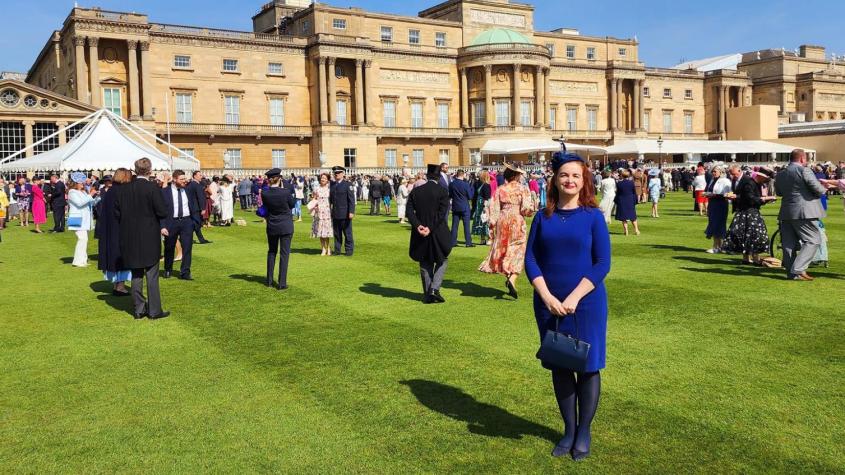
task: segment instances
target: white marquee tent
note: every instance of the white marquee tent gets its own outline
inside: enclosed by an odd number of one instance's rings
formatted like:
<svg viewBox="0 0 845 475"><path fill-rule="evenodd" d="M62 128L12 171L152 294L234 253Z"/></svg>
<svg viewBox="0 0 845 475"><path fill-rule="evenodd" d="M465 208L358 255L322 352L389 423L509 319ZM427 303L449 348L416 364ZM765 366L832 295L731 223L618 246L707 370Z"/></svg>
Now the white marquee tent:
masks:
<svg viewBox="0 0 845 475"><path fill-rule="evenodd" d="M561 150L561 142L549 139L533 139L523 138L521 139L493 139L486 142L481 150L483 155L496 154L505 155L538 152L555 152ZM566 150L575 152L582 151L594 154L605 154L605 148L599 146L583 145L570 143L566 143Z"/></svg>
<svg viewBox="0 0 845 475"><path fill-rule="evenodd" d="M682 154L723 154L790 153L795 147L778 143L756 140L664 140L660 146L657 140L641 139L620 141L607 149L607 155L631 155L636 156L650 154L663 154L667 155ZM815 150L804 149L811 154Z"/></svg>
<svg viewBox="0 0 845 475"><path fill-rule="evenodd" d="M190 171L200 169L199 161L177 148L109 111L102 109L40 141L30 146L30 148L61 133L65 133L66 129L87 121L87 125L71 140L66 144L31 157L14 160L23 155L26 149L19 151L0 162L0 171L110 171L122 167L132 170L134 162L143 157L151 159L154 171L171 171L175 169ZM172 157L156 148L155 141L164 144L171 153Z"/></svg>

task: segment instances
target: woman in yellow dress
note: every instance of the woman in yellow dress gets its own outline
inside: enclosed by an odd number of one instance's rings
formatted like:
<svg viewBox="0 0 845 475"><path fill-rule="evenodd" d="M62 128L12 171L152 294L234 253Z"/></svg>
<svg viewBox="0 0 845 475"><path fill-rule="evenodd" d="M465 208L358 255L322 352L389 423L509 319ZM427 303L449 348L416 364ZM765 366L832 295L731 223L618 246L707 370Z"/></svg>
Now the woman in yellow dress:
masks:
<svg viewBox="0 0 845 475"><path fill-rule="evenodd" d="M3 188L4 183L0 179L0 229L3 229L5 227L6 211L9 205L8 197L5 192Z"/></svg>
<svg viewBox="0 0 845 475"><path fill-rule="evenodd" d="M505 284L509 293L515 300L518 296L514 283L524 268L524 261L527 239L527 229L525 218L534 214L536 208L534 200L528 187L521 182L525 171L507 164L504 172L505 184L497 188L489 204L488 216L491 236L491 247L488 255L479 268L481 272L502 274L506 276Z"/></svg>

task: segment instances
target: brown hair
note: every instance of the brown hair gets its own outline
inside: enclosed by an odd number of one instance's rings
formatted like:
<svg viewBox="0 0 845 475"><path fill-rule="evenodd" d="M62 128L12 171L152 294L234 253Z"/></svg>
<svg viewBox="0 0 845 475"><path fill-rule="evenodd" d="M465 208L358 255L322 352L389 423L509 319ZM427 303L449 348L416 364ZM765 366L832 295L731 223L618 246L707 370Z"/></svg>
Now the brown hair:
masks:
<svg viewBox="0 0 845 475"><path fill-rule="evenodd" d="M139 176L149 176L151 172L152 166L150 159L146 158L141 158L134 163L135 173Z"/></svg>
<svg viewBox="0 0 845 475"><path fill-rule="evenodd" d="M112 178L112 182L115 184L124 184L129 183L132 179L132 174L128 169L124 168L118 168L115 172Z"/></svg>
<svg viewBox="0 0 845 475"><path fill-rule="evenodd" d="M578 205L583 207L596 208L598 207L595 190L592 178L592 174L588 166L584 163L580 161L582 174L583 186L579 194ZM546 217L551 217L557 206L560 195L556 182L559 169L549 181L547 191L547 200L544 212Z"/></svg>
<svg viewBox="0 0 845 475"><path fill-rule="evenodd" d="M276 175L269 178L268 181L271 186L275 186L276 185L280 182L282 178L281 175Z"/></svg>
<svg viewBox="0 0 845 475"><path fill-rule="evenodd" d="M489 184L491 180L489 172L486 170L482 170L480 174L479 175L479 179L482 183Z"/></svg>
<svg viewBox="0 0 845 475"><path fill-rule="evenodd" d="M515 179L519 177L520 173L510 168L505 168L503 175L504 179L508 182L514 181Z"/></svg>

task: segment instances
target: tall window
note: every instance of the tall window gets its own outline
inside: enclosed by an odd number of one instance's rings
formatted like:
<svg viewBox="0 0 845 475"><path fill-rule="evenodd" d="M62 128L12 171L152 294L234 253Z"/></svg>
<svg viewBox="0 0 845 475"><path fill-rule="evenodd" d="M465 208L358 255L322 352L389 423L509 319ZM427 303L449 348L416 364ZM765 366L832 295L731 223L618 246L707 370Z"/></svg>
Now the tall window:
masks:
<svg viewBox="0 0 845 475"><path fill-rule="evenodd" d="M472 103L473 123L473 127L484 127L486 124L486 103L482 101L477 101Z"/></svg>
<svg viewBox="0 0 845 475"><path fill-rule="evenodd" d="M497 100L495 104L496 120L496 126L506 126L510 125L510 100Z"/></svg>
<svg viewBox="0 0 845 475"><path fill-rule="evenodd" d="M333 21L332 25L334 29L345 30L346 28L346 21L345 19L335 18Z"/></svg>
<svg viewBox="0 0 845 475"><path fill-rule="evenodd" d="M196 158L195 151L195 149L191 148L182 148L181 151L186 155L193 158Z"/></svg>
<svg viewBox="0 0 845 475"><path fill-rule="evenodd" d="M549 127L552 131L557 129L556 121L557 117L557 106L552 106L551 108L550 106L549 117Z"/></svg>
<svg viewBox="0 0 845 475"><path fill-rule="evenodd" d="M576 49L575 45L567 45L566 48L566 58L569 59L575 59L576 53Z"/></svg>
<svg viewBox="0 0 845 475"><path fill-rule="evenodd" d="M577 110L578 112L577 106L566 106L567 122L566 126L568 131L573 131L577 130Z"/></svg>
<svg viewBox="0 0 845 475"><path fill-rule="evenodd" d="M663 133L672 133L672 111L663 111Z"/></svg>
<svg viewBox="0 0 845 475"><path fill-rule="evenodd" d="M420 31L415 29L410 29L409 32L408 39L408 43L412 45L419 45L420 43Z"/></svg>
<svg viewBox="0 0 845 475"><path fill-rule="evenodd" d="M0 158L5 158L17 152L25 147L25 127L22 122L0 122ZM70 128L65 132L71 132Z"/></svg>
<svg viewBox="0 0 845 475"><path fill-rule="evenodd" d="M380 33L381 41L384 42L392 42L393 32L393 31L392 27L384 26L383 25L380 29Z"/></svg>
<svg viewBox="0 0 845 475"><path fill-rule="evenodd" d="M336 106L337 114L336 121L338 125L347 125L347 101L344 99L338 99L336 102Z"/></svg>
<svg viewBox="0 0 845 475"><path fill-rule="evenodd" d="M587 50L587 54L586 56L588 60L595 60L596 58L596 48L594 47L588 47Z"/></svg>
<svg viewBox="0 0 845 475"><path fill-rule="evenodd" d="M450 154L448 149L440 149L439 152L439 163L445 163L450 164Z"/></svg>
<svg viewBox="0 0 845 475"><path fill-rule="evenodd" d="M121 90L118 88L103 88L103 107L117 115L122 115L121 96Z"/></svg>
<svg viewBox="0 0 845 475"><path fill-rule="evenodd" d="M532 102L529 100L521 100L520 105L520 122L522 126L532 126Z"/></svg>
<svg viewBox="0 0 845 475"><path fill-rule="evenodd" d="M644 86L643 89L643 96L646 97L650 97L650 88L646 86Z"/></svg>
<svg viewBox="0 0 845 475"><path fill-rule="evenodd" d="M423 128L423 103L419 102L411 102L411 128Z"/></svg>
<svg viewBox="0 0 845 475"><path fill-rule="evenodd" d="M357 159L357 149L353 148L344 148L344 166L347 168L355 168Z"/></svg>
<svg viewBox="0 0 845 475"><path fill-rule="evenodd" d="M272 168L286 168L286 150L282 149L272 149Z"/></svg>
<svg viewBox="0 0 845 475"><path fill-rule="evenodd" d="M396 102L392 100L385 100L383 103L383 113L384 127L396 127Z"/></svg>
<svg viewBox="0 0 845 475"><path fill-rule="evenodd" d="M435 43L436 47L446 47L446 33L444 32L436 32L435 37Z"/></svg>
<svg viewBox="0 0 845 475"><path fill-rule="evenodd" d="M424 155L424 149L412 149L412 155L413 167L421 167L425 166Z"/></svg>
<svg viewBox="0 0 845 475"><path fill-rule="evenodd" d="M55 122L38 122L33 125L33 143L42 142L33 147L33 153L42 153L53 149L59 147L59 136L55 135L48 139L52 135L59 129Z"/></svg>
<svg viewBox="0 0 845 475"><path fill-rule="evenodd" d="M173 66L176 68L190 68L191 64L191 57L187 55L174 55L174 61Z"/></svg>
<svg viewBox="0 0 845 475"><path fill-rule="evenodd" d="M224 165L228 168L233 169L237 169L242 168L241 153L241 149L227 149L224 153Z"/></svg>
<svg viewBox="0 0 845 475"><path fill-rule="evenodd" d="M449 104L445 102L437 103L438 123L438 128L449 128Z"/></svg>
<svg viewBox="0 0 845 475"><path fill-rule="evenodd" d="M643 113L643 119L642 121L643 127L646 132L650 132L650 120L651 110L649 109L645 109Z"/></svg>
<svg viewBox="0 0 845 475"><path fill-rule="evenodd" d="M385 149L385 167L397 167L397 149Z"/></svg>
<svg viewBox="0 0 845 475"><path fill-rule="evenodd" d="M285 126L285 120L284 99L280 98L271 98L269 102L270 124L274 126Z"/></svg>
<svg viewBox="0 0 845 475"><path fill-rule="evenodd" d="M684 112L684 133L690 134L693 133L693 112Z"/></svg>
<svg viewBox="0 0 845 475"><path fill-rule="evenodd" d="M240 97L235 95L224 95L225 123L229 125L238 125L240 121Z"/></svg>
<svg viewBox="0 0 845 475"><path fill-rule="evenodd" d="M587 123L589 131L597 131L597 126L598 108L593 106L587 108Z"/></svg>
<svg viewBox="0 0 845 475"><path fill-rule="evenodd" d="M223 71L228 72L237 72L238 70L238 60L234 59L224 59L223 62Z"/></svg>
<svg viewBox="0 0 845 475"><path fill-rule="evenodd" d="M268 74L275 75L280 75L284 74L283 64L278 62L272 62L268 63Z"/></svg>
<svg viewBox="0 0 845 475"><path fill-rule="evenodd" d="M192 123L192 93L176 93L176 122L187 124Z"/></svg>

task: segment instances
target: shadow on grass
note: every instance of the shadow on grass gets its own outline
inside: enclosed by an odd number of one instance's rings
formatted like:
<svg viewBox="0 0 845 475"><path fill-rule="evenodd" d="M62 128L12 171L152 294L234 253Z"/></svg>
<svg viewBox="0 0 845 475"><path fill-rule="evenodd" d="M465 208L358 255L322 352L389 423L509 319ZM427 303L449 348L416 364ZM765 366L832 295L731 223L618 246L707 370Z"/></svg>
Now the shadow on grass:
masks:
<svg viewBox="0 0 845 475"><path fill-rule="evenodd" d="M414 301L421 301L422 295L421 293L412 292L402 289L385 287L377 283L364 283L359 289L361 292L373 295L381 296L387 298L401 298Z"/></svg>
<svg viewBox="0 0 845 475"><path fill-rule="evenodd" d="M257 283L265 287L266 281L265 283L266 276L255 275L249 274L233 274L228 276L232 279L241 280L246 282Z"/></svg>
<svg viewBox="0 0 845 475"><path fill-rule="evenodd" d="M104 281L95 281L90 284L90 289L99 294L96 298L105 303L117 311L126 313L129 315L133 315L134 310L131 296L120 297L112 295L113 286L110 282Z"/></svg>
<svg viewBox="0 0 845 475"><path fill-rule="evenodd" d="M61 256L60 261L65 264L71 264L75 258L72 256L69 257L62 257ZM87 257L89 261L97 261L98 259L98 254L91 254Z"/></svg>
<svg viewBox="0 0 845 475"><path fill-rule="evenodd" d="M764 278L776 280L786 280L785 271L781 269L757 268L737 266L735 269L711 268L702 268L680 267L681 270L703 273L728 275L734 277L746 276Z"/></svg>
<svg viewBox="0 0 845 475"><path fill-rule="evenodd" d="M316 248L294 248L296 249L291 249L291 254L317 255L321 254L321 250Z"/></svg>
<svg viewBox="0 0 845 475"><path fill-rule="evenodd" d="M711 258L699 256L672 256L672 259L686 261L700 264L713 265L738 264L738 266L741 262L741 255L734 259L729 259Z"/></svg>
<svg viewBox="0 0 845 475"><path fill-rule="evenodd" d="M407 386L420 403L429 409L442 414L455 420L465 422L470 433L491 437L499 437L513 439L520 439L524 436L534 436L545 439L553 443L557 442L561 434L549 428L513 414L499 407L479 401L459 388L432 381L415 379L400 381L400 384Z"/></svg>
<svg viewBox="0 0 845 475"><path fill-rule="evenodd" d="M458 282L451 280L444 280L443 285L444 288L452 289L461 291L461 296L470 297L482 297L502 299L506 293L505 291L499 289L484 287L474 283L468 282Z"/></svg>
<svg viewBox="0 0 845 475"><path fill-rule="evenodd" d="M655 249L664 250L669 250L679 252L703 252L705 248L695 248L683 246L671 245L666 245L654 244L648 246Z"/></svg>

